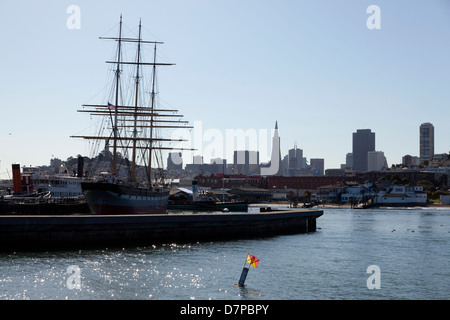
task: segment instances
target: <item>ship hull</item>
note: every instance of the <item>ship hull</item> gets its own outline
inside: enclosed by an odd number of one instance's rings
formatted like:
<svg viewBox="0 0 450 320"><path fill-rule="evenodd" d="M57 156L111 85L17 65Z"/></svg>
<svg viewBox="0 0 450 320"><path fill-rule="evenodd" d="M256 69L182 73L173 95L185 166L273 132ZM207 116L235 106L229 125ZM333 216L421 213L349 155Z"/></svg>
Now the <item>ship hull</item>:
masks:
<svg viewBox="0 0 450 320"><path fill-rule="evenodd" d="M92 214L104 215L151 214L157 214L166 213L169 194L169 190L148 190L107 183L82 182L81 185L82 191Z"/></svg>

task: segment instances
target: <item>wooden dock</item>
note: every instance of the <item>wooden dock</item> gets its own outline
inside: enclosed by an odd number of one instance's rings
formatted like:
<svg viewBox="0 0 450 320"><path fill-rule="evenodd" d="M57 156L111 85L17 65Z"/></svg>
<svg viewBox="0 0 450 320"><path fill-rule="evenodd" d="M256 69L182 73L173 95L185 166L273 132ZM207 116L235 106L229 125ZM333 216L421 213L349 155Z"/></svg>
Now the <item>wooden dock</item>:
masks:
<svg viewBox="0 0 450 320"><path fill-rule="evenodd" d="M225 240L273 236L277 235L316 232L316 219L324 213L318 210L295 209L254 213L212 213L178 214L126 215L8 215L0 216L0 250L9 252L22 250L39 251L90 248L121 247L141 245L143 246L161 243L185 243L197 241Z"/></svg>

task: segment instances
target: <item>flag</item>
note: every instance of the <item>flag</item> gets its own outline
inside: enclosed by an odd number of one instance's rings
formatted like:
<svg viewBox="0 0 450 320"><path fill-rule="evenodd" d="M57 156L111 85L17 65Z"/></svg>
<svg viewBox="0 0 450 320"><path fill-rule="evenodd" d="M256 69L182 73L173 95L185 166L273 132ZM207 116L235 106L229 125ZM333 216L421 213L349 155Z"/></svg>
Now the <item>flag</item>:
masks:
<svg viewBox="0 0 450 320"><path fill-rule="evenodd" d="M249 254L248 255L246 261L246 263L248 263L255 268L257 268L257 266L260 260L256 258L256 257Z"/></svg>
<svg viewBox="0 0 450 320"><path fill-rule="evenodd" d="M115 110L115 106L108 102L108 109L111 110Z"/></svg>

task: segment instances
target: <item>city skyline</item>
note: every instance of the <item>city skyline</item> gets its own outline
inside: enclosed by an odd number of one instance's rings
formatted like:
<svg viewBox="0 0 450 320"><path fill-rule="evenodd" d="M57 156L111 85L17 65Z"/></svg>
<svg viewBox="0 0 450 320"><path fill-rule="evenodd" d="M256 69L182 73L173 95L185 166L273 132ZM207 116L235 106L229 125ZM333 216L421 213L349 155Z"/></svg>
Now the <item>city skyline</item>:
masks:
<svg viewBox="0 0 450 320"><path fill-rule="evenodd" d="M99 103L109 67L104 63L114 54L113 46L98 40L98 36L115 36L120 14L124 16L124 30L127 36L135 36L140 18L142 18L144 37L164 42L159 59L177 64L158 74L160 95L166 104L178 108L192 124L201 120L204 131L215 130L225 136L227 130L272 130L274 122L278 120L282 156L296 144L308 159L325 158L325 168L339 168L352 148L351 134L359 128L370 128L377 136L375 150L383 151L389 165L399 163L406 154L419 156L419 125L428 122L434 125L435 153L448 153L448 120L450 116L448 88L450 69L450 43L444 40L450 38L450 4L443 0L436 0L431 3L402 1L350 1L342 4L332 1L296 2L282 1L276 4L266 1L227 2L175 1L165 2L130 1L125 5L118 1L38 2L7 1L1 4L0 24L5 45L1 55L2 77L0 81L2 116L0 120L0 179L7 179L14 162L23 166L47 164L51 157L64 159L79 154L91 157L88 143L68 138L92 128L93 122L75 111L84 103ZM370 15L366 10L372 4L382 9L380 29L371 29L366 25ZM261 163L270 161L270 152L260 150ZM263 143L270 148L272 136L267 134ZM227 161L232 162L232 155L226 155Z"/></svg>

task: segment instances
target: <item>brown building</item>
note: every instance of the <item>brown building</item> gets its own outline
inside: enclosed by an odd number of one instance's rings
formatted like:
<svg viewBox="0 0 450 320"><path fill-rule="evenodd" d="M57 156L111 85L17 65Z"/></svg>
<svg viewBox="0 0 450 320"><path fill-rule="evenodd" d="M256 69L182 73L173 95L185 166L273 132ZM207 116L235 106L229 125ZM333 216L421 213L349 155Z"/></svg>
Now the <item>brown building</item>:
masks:
<svg viewBox="0 0 450 320"><path fill-rule="evenodd" d="M285 177L283 176L269 176L265 177L259 176L253 176L249 177L244 175L226 175L223 181L224 174L213 174L208 176L199 175L195 177L199 185L203 187L209 187L213 189L218 189L223 187L228 189L232 188L247 187L270 189L289 189L308 190L312 191L322 186L340 183L341 182L351 182L364 183L365 178L357 177L318 176Z"/></svg>

